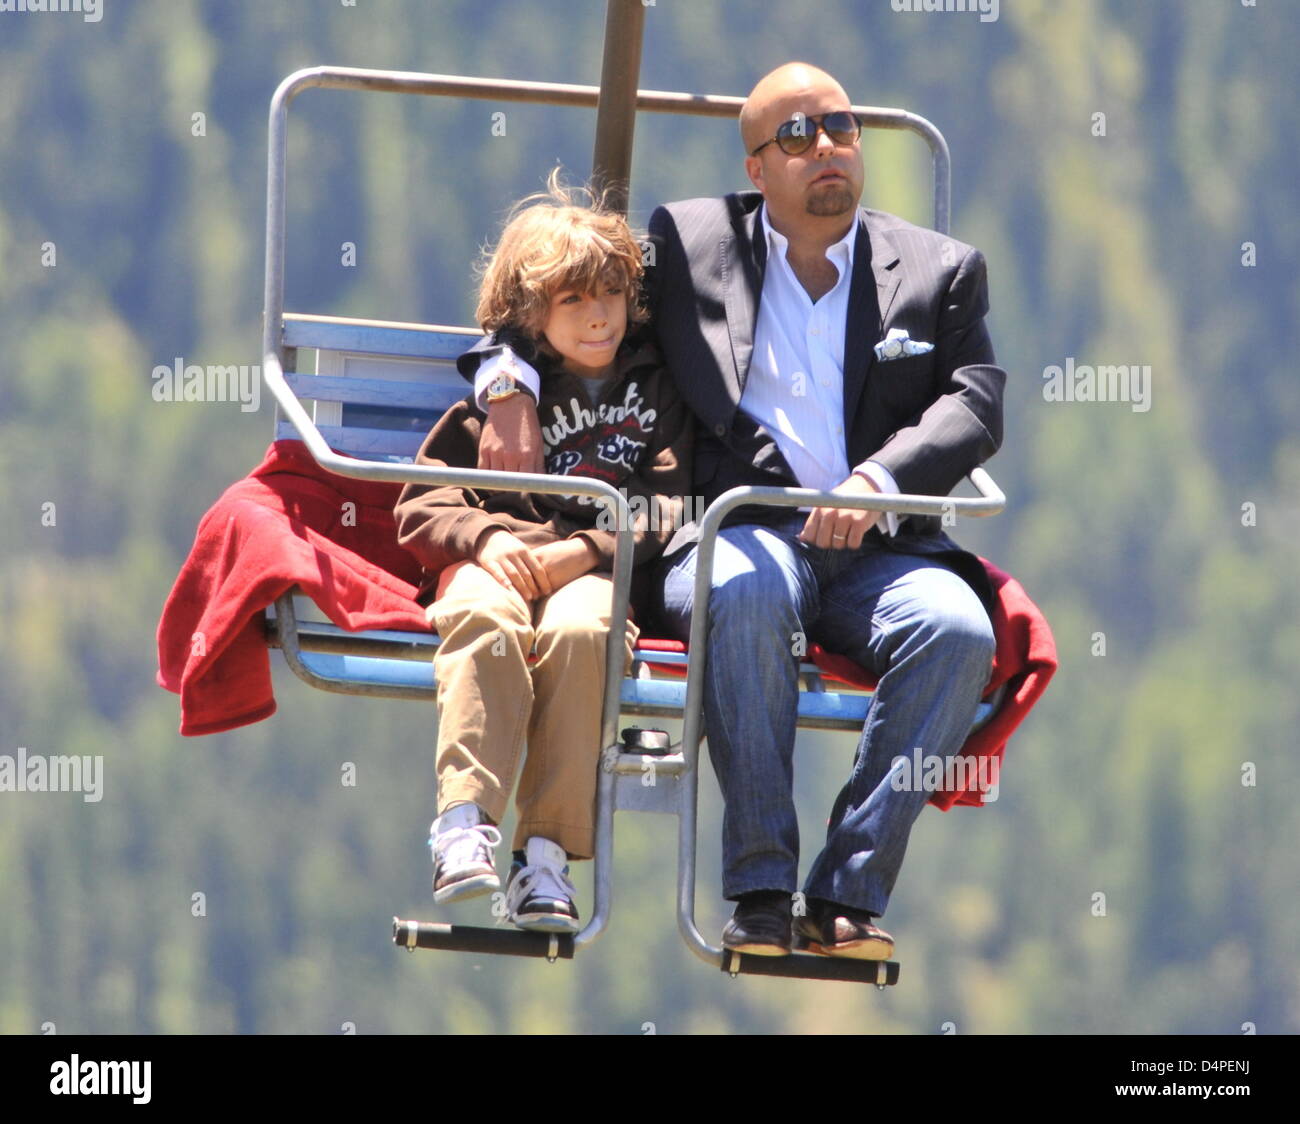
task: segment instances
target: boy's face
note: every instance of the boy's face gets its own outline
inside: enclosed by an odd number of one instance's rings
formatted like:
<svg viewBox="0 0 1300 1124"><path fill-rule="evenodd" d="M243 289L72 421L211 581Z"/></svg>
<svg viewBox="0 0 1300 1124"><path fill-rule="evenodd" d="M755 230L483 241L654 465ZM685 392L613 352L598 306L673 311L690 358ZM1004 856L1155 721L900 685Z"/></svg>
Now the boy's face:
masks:
<svg viewBox="0 0 1300 1124"><path fill-rule="evenodd" d="M561 289L552 294L550 309L542 330L543 336L560 358L564 370L583 377L600 378L612 373L615 355L625 333L627 324L627 296L621 282L612 280L604 283L596 293L581 293L574 289Z"/></svg>

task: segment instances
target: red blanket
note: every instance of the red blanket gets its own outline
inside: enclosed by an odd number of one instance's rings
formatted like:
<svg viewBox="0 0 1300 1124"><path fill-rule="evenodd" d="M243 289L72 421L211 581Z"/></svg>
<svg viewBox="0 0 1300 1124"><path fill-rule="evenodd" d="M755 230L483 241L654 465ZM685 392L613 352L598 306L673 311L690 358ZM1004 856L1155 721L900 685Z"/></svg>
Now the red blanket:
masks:
<svg viewBox="0 0 1300 1124"><path fill-rule="evenodd" d="M195 542L166 603L158 629L159 685L181 695L181 734L189 736L220 732L267 718L276 710L262 620L265 608L295 585L300 586L336 625L351 631L382 629L428 631L422 608L414 601L420 579L420 564L397 544L392 509L402 486L341 478L319 467L301 441L274 442L261 465L227 490L200 523ZM983 559L999 599L992 618L997 642L989 692L1006 683L1006 694L996 715L964 743L962 755L987 758L982 774L967 770L968 783L932 793L930 802L940 807L983 803L973 784L979 774L995 783L1007 741L1045 689L1057 667L1055 645L1045 618L1014 579ZM814 648L810 655L824 672L851 684L874 686L874 681L851 660Z"/></svg>
<svg viewBox="0 0 1300 1124"><path fill-rule="evenodd" d="M224 731L269 717L276 710L262 616L266 606L298 584L336 625L349 630L386 629L428 631L422 608L415 601L420 564L398 544L392 511L402 485L351 480L320 469L302 441L275 441L262 463L249 476L230 487L202 519L190 553L165 605L158 629L159 685L181 695L181 734L189 736Z"/></svg>
<svg viewBox="0 0 1300 1124"><path fill-rule="evenodd" d="M984 802L976 785L982 780L996 787L1007 741L1047 687L1058 666L1054 639L1044 616L1015 579L980 557L998 598L991 616L997 646L985 698L1005 686L1002 703L986 724L967 738L960 752L961 757L987 760L975 767L954 769L945 790L933 792L928 802L946 811L956 804L981 806ZM875 679L845 656L818 652L814 661L822 670L857 686L875 687ZM914 764L909 765L914 776L917 771Z"/></svg>

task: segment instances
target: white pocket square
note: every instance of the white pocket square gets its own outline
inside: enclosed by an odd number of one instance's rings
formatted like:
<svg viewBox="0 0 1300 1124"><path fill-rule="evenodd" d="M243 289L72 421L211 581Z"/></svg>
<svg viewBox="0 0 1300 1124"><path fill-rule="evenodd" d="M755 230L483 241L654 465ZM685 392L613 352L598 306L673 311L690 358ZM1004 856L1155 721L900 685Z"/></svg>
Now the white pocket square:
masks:
<svg viewBox="0 0 1300 1124"><path fill-rule="evenodd" d="M877 359L883 362L903 357L923 354L933 350L933 344L924 341L912 340L905 329L891 328L883 340L874 345L874 352Z"/></svg>

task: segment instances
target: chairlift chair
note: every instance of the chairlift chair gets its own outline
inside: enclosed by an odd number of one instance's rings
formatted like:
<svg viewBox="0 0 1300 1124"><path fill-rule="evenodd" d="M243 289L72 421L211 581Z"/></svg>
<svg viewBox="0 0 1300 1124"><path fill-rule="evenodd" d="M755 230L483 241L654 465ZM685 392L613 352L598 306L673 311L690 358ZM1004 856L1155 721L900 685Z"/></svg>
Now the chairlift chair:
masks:
<svg viewBox="0 0 1300 1124"><path fill-rule="evenodd" d="M292 313L284 311L287 110L296 96L310 88L323 88L591 107L597 108L593 181L618 187L628 182L635 111L735 118L743 98L637 90L643 8L639 0L609 0L601 87L332 67L301 69L281 82L270 105L263 357L262 375L276 402L275 439L301 439L323 469L357 480L587 495L608 510L617 528L611 632L618 636L625 626L632 567L631 517L625 496L595 479L418 466L412 462L427 431L467 390L454 361L481 336L477 329ZM954 498L898 494L853 498L805 489L758 487L736 488L715 500L703 518L690 645L643 639L635 651L632 675L623 677L621 645L607 645L594 871L594 907L588 924L574 936L393 919L393 940L398 946L568 960L595 941L609 924L615 812L661 813L678 817L677 919L680 933L693 954L728 973L895 984L899 964L815 956L762 957L735 953L708 943L695 923L696 821L707 605L713 548L723 520L735 507L752 505L865 507L899 513L989 515L1001 512L1006 499L983 468L969 474L978 498ZM311 617L311 602L296 589L280 597L265 615L267 643L281 650L292 672L315 688L350 694L433 701L435 634L391 631L350 632ZM872 695L825 674L809 659L800 665L799 727L860 733ZM926 141L934 159L934 229L947 232L951 168L946 141L929 121L901 109L853 106L868 128L909 130ZM621 743L619 716L682 719L682 741L662 748ZM299 371L299 349L316 351L315 372ZM987 722L1000 700L982 702L974 726ZM641 783L650 770L655 784Z"/></svg>

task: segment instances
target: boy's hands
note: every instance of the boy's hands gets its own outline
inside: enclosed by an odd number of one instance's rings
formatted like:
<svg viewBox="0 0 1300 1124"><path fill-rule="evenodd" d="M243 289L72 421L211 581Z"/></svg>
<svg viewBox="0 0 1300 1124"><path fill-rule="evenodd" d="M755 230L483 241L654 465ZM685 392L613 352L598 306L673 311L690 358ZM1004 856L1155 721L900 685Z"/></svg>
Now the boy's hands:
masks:
<svg viewBox="0 0 1300 1124"><path fill-rule="evenodd" d="M599 560L596 552L585 538L578 537L530 548L503 528L492 532L483 540L475 562L507 588L515 589L527 602L549 594L595 568Z"/></svg>
<svg viewBox="0 0 1300 1124"><path fill-rule="evenodd" d="M481 429L477 467L481 470L544 473L545 469L541 435L536 406L529 394L520 392L502 401L488 406L486 419Z"/></svg>
<svg viewBox="0 0 1300 1124"><path fill-rule="evenodd" d="M557 590L570 582L594 569L600 559L586 538L576 537L533 548L532 553L545 569L553 590Z"/></svg>
<svg viewBox="0 0 1300 1124"><path fill-rule="evenodd" d="M546 568L527 545L504 529L491 531L479 546L476 558L477 564L508 589L515 589L527 602L550 594L554 591Z"/></svg>

